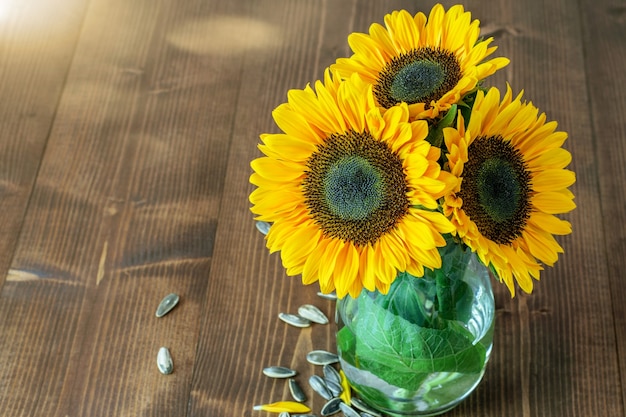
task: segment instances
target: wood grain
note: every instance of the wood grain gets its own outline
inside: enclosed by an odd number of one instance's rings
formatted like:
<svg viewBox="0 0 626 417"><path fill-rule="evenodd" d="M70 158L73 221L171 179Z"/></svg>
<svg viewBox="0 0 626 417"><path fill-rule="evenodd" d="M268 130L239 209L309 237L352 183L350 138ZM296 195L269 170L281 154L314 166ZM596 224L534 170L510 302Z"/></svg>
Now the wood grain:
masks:
<svg viewBox="0 0 626 417"><path fill-rule="evenodd" d="M592 119L594 155L598 170L599 197L600 201L599 213L603 221L600 226L603 234L605 249L611 296L603 308L612 307L617 343L622 397L626 404L626 290L623 278L626 267L626 209L626 147L626 81L620 70L626 65L626 49L623 40L626 29L626 5L619 2L604 1L596 2L584 1L582 5L582 29L585 58L586 84L589 94L589 113Z"/></svg>
<svg viewBox="0 0 626 417"><path fill-rule="evenodd" d="M0 284L4 282L9 268L24 216L54 118L58 103L73 56L82 23L86 0L66 0L64 9L55 8L51 0L31 0L21 5L17 2L3 2L0 8L0 104L2 127L0 131L0 211L2 215L0 230ZM46 13L51 20L46 21L37 10Z"/></svg>
<svg viewBox="0 0 626 417"><path fill-rule="evenodd" d="M258 156L258 134L277 131L270 112L286 99L287 90L315 82L336 58L350 54L346 39L352 31L365 31L391 10L428 11L435 2L344 0L61 0L25 0L0 17L0 157L0 233L0 416L266 416L251 406L288 398L287 383L262 376L261 369L272 364L294 367L316 413L324 401L307 387L307 377L322 370L305 362L306 353L313 349L334 350L334 325L295 329L278 320L278 312L295 312L300 304L313 303L332 318L335 303L316 297L317 288L286 276L278 254L269 254L249 212L249 161ZM555 267L547 269L533 294L510 297L505 287L494 281L497 305L497 328L492 357L480 387L449 416L625 416L626 386L626 292L620 284L626 254L626 191L624 110L626 106L624 78L626 9L612 0L497 2L469 1L464 3L511 64L489 80L489 84L519 90L570 135L566 145L572 153L577 209L568 216L575 233L559 240L566 251ZM180 293L182 303L161 320L153 316L158 302L169 292ZM159 346L170 348L176 366L173 375L160 375L155 364Z"/></svg>

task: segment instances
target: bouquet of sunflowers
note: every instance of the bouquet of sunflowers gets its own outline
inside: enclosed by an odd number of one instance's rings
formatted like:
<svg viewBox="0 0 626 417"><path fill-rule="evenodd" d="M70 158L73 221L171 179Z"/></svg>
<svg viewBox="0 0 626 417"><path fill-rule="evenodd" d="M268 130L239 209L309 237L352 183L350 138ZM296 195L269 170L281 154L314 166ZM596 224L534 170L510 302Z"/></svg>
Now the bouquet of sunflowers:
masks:
<svg viewBox="0 0 626 417"><path fill-rule="evenodd" d="M337 292L338 325L337 344L343 368L352 387L367 403L390 414L437 414L454 406L473 390L483 374L493 339L493 296L489 285L490 301L467 280L472 273L470 255L484 269L487 283L490 272L514 294L517 286L529 294L544 265L553 266L563 250L554 237L571 233L571 224L557 216L576 208L569 188L575 181L575 174L566 168L572 157L562 146L568 135L507 85L505 92L483 86L484 79L510 63L505 57L493 57L492 38L481 38L479 24L460 4L447 10L436 4L428 16L400 11L385 15L384 25L372 24L368 33L352 33L348 39L353 56L337 59L314 85L288 91L288 101L275 109L272 116L282 133L262 134L259 148L264 156L253 161L251 208L257 220L271 225L265 239L271 252L279 251L288 276L301 275L303 284L318 282L322 293Z"/></svg>
<svg viewBox="0 0 626 417"><path fill-rule="evenodd" d="M479 25L459 4L446 11L437 4L427 18L422 12L412 16L405 10L385 15L384 25L372 24L368 33L353 33L347 38L354 55L336 60L313 87L288 91L288 101L275 109L272 116L282 133L261 135L263 157L253 160L251 182L257 187L249 196L257 220L272 223L266 241L271 252L279 251L288 275L301 275L303 284L318 282L323 293L335 290L339 298L358 295L363 288L385 293L398 274L405 271L416 277L424 276L424 268L439 269L443 263L437 247L444 247L446 233L471 249L515 295L515 282L529 294L544 265L553 265L562 249L553 236L571 233L570 223L554 215L571 211L575 206L569 187L575 180L574 172L565 169L572 157L562 146L568 136L531 103L522 100L522 95L481 86L484 79L510 63L503 57L493 58L492 38L481 39Z"/></svg>

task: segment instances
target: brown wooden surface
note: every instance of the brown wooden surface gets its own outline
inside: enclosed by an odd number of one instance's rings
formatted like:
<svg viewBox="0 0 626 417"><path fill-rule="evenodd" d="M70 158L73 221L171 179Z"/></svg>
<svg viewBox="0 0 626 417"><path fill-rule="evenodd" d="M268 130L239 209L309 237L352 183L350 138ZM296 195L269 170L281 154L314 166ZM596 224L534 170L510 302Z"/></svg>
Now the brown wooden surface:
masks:
<svg viewBox="0 0 626 417"><path fill-rule="evenodd" d="M315 289L285 275L277 255L269 255L249 213L249 161L257 156L258 134L275 130L270 111L286 99L286 91L320 79L325 67L348 53L346 38L351 31L363 31L393 9L429 10L434 2L359 0L9 0L0 2L0 352L0 415L9 417L144 416L265 416L251 406L287 398L286 383L262 376L262 367L279 364L296 367L303 387L309 375L320 371L305 362L305 353L313 349L334 349L334 327L317 325L301 331L277 320L279 311L294 312L301 303L314 303L332 316L334 303L317 298ZM566 251L555 268L547 270L533 295L510 299L504 286L496 285L497 327L493 355L481 386L449 416L624 416L626 404L626 76L626 6L622 0L472 1L464 3L512 63L488 82L503 88L507 81L567 130L577 182L573 187L578 207L569 217L575 232L561 241ZM162 320L154 317L156 305L169 291L181 294L181 304ZM176 372L166 377L158 372L155 361L159 346L171 348ZM323 401L309 392L310 404L318 413Z"/></svg>

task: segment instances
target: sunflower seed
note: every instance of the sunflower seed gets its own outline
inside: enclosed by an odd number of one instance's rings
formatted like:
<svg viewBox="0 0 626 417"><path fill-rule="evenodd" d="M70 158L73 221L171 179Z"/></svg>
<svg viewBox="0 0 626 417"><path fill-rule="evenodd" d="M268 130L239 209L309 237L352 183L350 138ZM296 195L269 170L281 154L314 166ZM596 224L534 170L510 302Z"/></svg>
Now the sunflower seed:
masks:
<svg viewBox="0 0 626 417"><path fill-rule="evenodd" d="M300 386L295 379L289 379L289 389L293 399L299 402L304 402L308 399L307 398L304 392Z"/></svg>
<svg viewBox="0 0 626 417"><path fill-rule="evenodd" d="M156 311L156 317L162 317L172 310L178 303L180 298L176 293L170 293L161 300Z"/></svg>
<svg viewBox="0 0 626 417"><path fill-rule="evenodd" d="M328 293L324 293L320 291L316 293L319 297L330 300L337 300L337 296L335 292Z"/></svg>
<svg viewBox="0 0 626 417"><path fill-rule="evenodd" d="M262 233L263 235L267 235L269 231L271 224L267 222L263 221L257 221L256 223L256 227L258 231Z"/></svg>
<svg viewBox="0 0 626 417"><path fill-rule="evenodd" d="M279 417L290 417L290 414L287 412L280 412L278 416Z"/></svg>
<svg viewBox="0 0 626 417"><path fill-rule="evenodd" d="M320 324L328 324L329 321L327 316L317 307L313 305L309 304L305 304L298 308L298 315L312 322Z"/></svg>
<svg viewBox="0 0 626 417"><path fill-rule="evenodd" d="M274 378L288 378L292 377L296 375L296 371L292 369L286 367L278 366L271 366L263 369L263 374L269 377Z"/></svg>
<svg viewBox="0 0 626 417"><path fill-rule="evenodd" d="M309 320L296 315L281 312L280 314L279 312L279 318L283 321L293 326L298 327L304 328L305 327L309 327L311 323Z"/></svg>
<svg viewBox="0 0 626 417"><path fill-rule="evenodd" d="M377 417L369 413L365 412L361 412L360 415L360 417Z"/></svg>
<svg viewBox="0 0 626 417"><path fill-rule="evenodd" d="M343 392L343 387L339 384L337 384L333 381L324 380L328 389L334 397L339 397Z"/></svg>
<svg viewBox="0 0 626 417"><path fill-rule="evenodd" d="M357 397L352 397L351 400L351 405L365 413L375 417L382 417L382 415L374 410L360 399Z"/></svg>
<svg viewBox="0 0 626 417"><path fill-rule="evenodd" d="M324 381L320 376L316 375L312 375L309 379L309 383L312 389L326 400L329 400L333 398L332 394L329 390Z"/></svg>
<svg viewBox="0 0 626 417"><path fill-rule="evenodd" d="M344 417L361 417L357 411L356 411L345 403L341 402L339 406L344 415Z"/></svg>
<svg viewBox="0 0 626 417"><path fill-rule="evenodd" d="M324 416L328 416L336 413L340 411L340 404L342 403L341 399L337 398L334 398L330 400L322 407L321 411L321 415Z"/></svg>
<svg viewBox="0 0 626 417"><path fill-rule="evenodd" d="M165 375L173 373L173 361L171 355L169 351L166 347L160 347L157 357L157 365L160 372Z"/></svg>
<svg viewBox="0 0 626 417"><path fill-rule="evenodd" d="M333 366L329 364L325 364L323 367L323 371L324 377L327 383L331 381L337 384L341 385L341 377L339 373Z"/></svg>
<svg viewBox="0 0 626 417"><path fill-rule="evenodd" d="M336 363L340 360L337 355L333 353L327 351L321 350L315 350L307 353L307 361L312 364L317 365L324 365Z"/></svg>
<svg viewBox="0 0 626 417"><path fill-rule="evenodd" d="M314 414L295 414L290 417L318 417Z"/></svg>

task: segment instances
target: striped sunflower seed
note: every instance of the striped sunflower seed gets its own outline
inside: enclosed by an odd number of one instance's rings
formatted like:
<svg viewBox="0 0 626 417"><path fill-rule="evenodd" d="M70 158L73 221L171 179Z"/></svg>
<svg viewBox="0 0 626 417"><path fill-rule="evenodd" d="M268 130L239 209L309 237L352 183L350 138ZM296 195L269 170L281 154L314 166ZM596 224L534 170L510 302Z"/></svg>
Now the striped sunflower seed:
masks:
<svg viewBox="0 0 626 417"><path fill-rule="evenodd" d="M159 304L155 313L156 317L162 317L171 311L178 303L180 299L178 295L174 293L169 293L171 294L166 295Z"/></svg>
<svg viewBox="0 0 626 417"><path fill-rule="evenodd" d="M339 406L344 415L344 417L361 417L359 413L345 403L341 402Z"/></svg>
<svg viewBox="0 0 626 417"><path fill-rule="evenodd" d="M279 417L290 417L290 414L288 412L284 411L285 412L280 412L278 416Z"/></svg>
<svg viewBox="0 0 626 417"><path fill-rule="evenodd" d="M312 364L317 365L329 365L335 363L339 361L338 355L327 351L321 350L315 350L307 353L307 361Z"/></svg>
<svg viewBox="0 0 626 417"><path fill-rule="evenodd" d="M339 384L337 384L333 381L324 380L328 389L334 397L339 397L343 392L343 387Z"/></svg>
<svg viewBox="0 0 626 417"><path fill-rule="evenodd" d="M298 383L295 379L289 379L288 383L290 392L293 399L299 402L304 402L308 399L307 398L304 392Z"/></svg>
<svg viewBox="0 0 626 417"><path fill-rule="evenodd" d="M257 221L256 223L256 227L258 231L262 233L263 235L267 235L271 226L271 224L267 222L263 221Z"/></svg>
<svg viewBox="0 0 626 417"><path fill-rule="evenodd" d="M324 377L326 381L327 382L331 381L339 385L341 385L341 377L339 373L333 366L329 364L325 364L323 367L323 371Z"/></svg>
<svg viewBox="0 0 626 417"><path fill-rule="evenodd" d="M292 377L296 375L296 371L292 369L286 367L278 366L271 366L263 369L263 374L269 377L274 378L288 378Z"/></svg>
<svg viewBox="0 0 626 417"><path fill-rule="evenodd" d="M158 352L157 357L157 366L160 372L165 375L173 373L173 361L169 350L165 347L161 347Z"/></svg>
<svg viewBox="0 0 626 417"><path fill-rule="evenodd" d="M320 412L322 416L327 416L338 413L341 410L340 405L342 403L341 399L337 398L332 398L334 399L329 400L322 408Z"/></svg>
<svg viewBox="0 0 626 417"><path fill-rule="evenodd" d="M327 316L317 307L313 305L309 304L305 304L298 308L298 315L312 322L320 324L328 324L329 320Z"/></svg>
<svg viewBox="0 0 626 417"><path fill-rule="evenodd" d="M302 328L309 327L311 323L308 319L295 315L281 312L278 316L284 322L293 326Z"/></svg>
<svg viewBox="0 0 626 417"><path fill-rule="evenodd" d="M333 396L323 379L317 375L312 375L309 379L309 384L314 391L327 400L332 400Z"/></svg>
<svg viewBox="0 0 626 417"><path fill-rule="evenodd" d="M320 291L316 294L320 297L329 300L337 300L337 296L335 292L328 293L324 293Z"/></svg>

